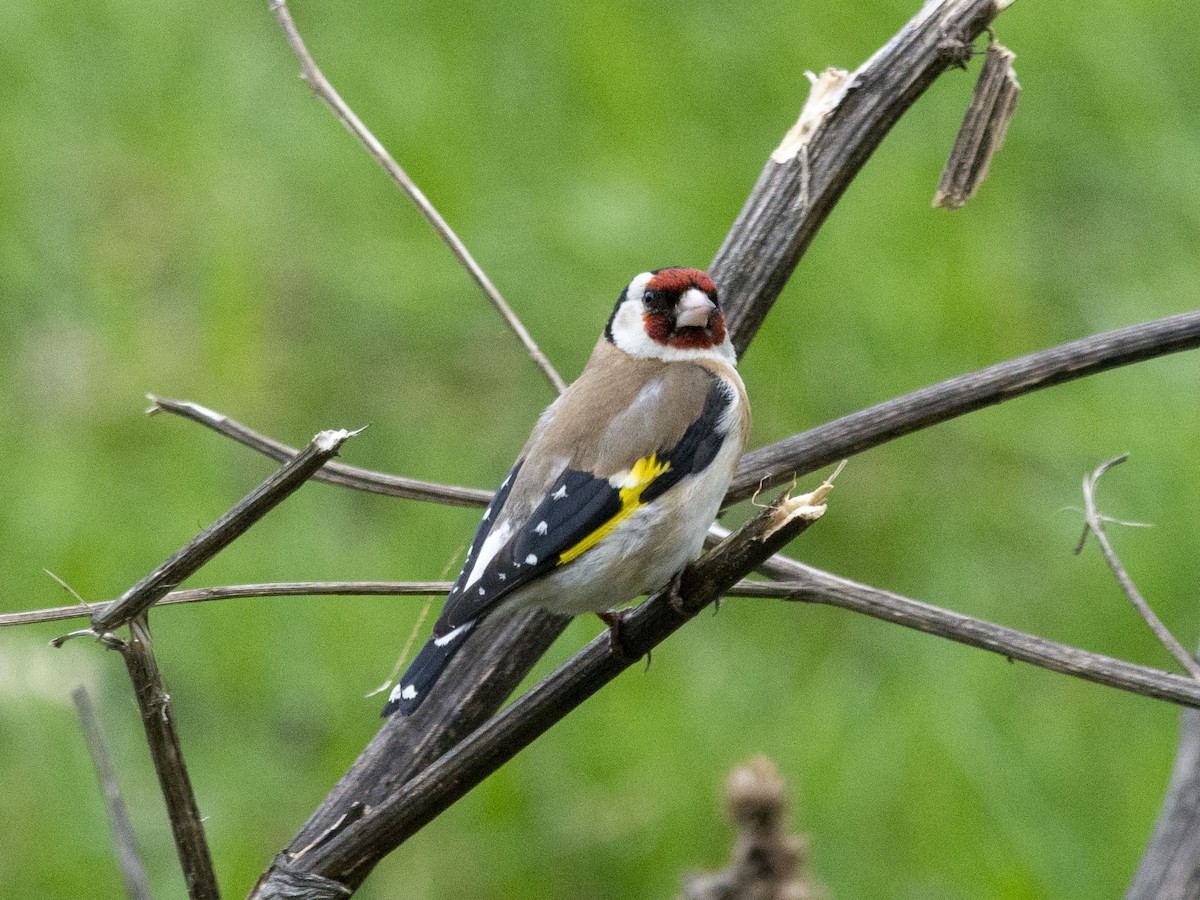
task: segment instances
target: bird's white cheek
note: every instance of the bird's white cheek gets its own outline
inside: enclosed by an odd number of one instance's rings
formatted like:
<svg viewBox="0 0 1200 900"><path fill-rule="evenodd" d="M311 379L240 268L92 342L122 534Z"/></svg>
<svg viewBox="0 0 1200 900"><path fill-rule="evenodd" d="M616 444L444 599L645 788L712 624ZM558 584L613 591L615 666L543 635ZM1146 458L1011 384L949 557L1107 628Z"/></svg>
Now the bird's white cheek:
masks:
<svg viewBox="0 0 1200 900"><path fill-rule="evenodd" d="M646 334L642 314L643 310L640 303L628 299L619 308L613 322L612 333L614 342L618 348L635 357L651 357L654 353L651 340Z"/></svg>

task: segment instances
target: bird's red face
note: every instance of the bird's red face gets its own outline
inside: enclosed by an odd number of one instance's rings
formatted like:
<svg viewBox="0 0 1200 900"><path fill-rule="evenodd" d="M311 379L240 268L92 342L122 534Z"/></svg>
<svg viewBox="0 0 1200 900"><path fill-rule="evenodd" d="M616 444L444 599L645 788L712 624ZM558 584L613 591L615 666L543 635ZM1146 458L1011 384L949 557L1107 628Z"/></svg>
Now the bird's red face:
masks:
<svg viewBox="0 0 1200 900"><path fill-rule="evenodd" d="M691 351L700 353L721 349L726 340L725 320L720 308L715 284L704 271L685 267L672 267L638 275L624 291L610 320L606 334L613 343L635 356L673 358L685 356Z"/></svg>
<svg viewBox="0 0 1200 900"><path fill-rule="evenodd" d="M706 272L690 268L667 268L654 273L646 284L642 296L644 329L649 337L660 344L681 349L707 349L722 343L725 338L725 321L718 305L716 287Z"/></svg>

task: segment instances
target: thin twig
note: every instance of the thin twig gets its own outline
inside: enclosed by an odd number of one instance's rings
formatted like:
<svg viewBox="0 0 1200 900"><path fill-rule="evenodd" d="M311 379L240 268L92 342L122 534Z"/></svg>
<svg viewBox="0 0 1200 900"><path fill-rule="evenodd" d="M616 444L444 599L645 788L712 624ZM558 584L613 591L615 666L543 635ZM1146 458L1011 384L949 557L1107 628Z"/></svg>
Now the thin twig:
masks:
<svg viewBox="0 0 1200 900"><path fill-rule="evenodd" d="M122 654L133 686L154 766L165 801L189 896L193 900L219 900L219 893L211 856L201 818L185 764L169 704L170 697L164 689L153 651L147 618L144 611L130 622L130 639L108 638Z"/></svg>
<svg viewBox="0 0 1200 900"><path fill-rule="evenodd" d="M250 597L302 596L410 596L445 595L453 584L447 581L350 581L346 582L286 582L219 586L171 591L155 604L161 606ZM89 616L93 609L114 601L101 601L87 606L66 606L19 612L0 614L0 627L33 624L74 619Z"/></svg>
<svg viewBox="0 0 1200 900"><path fill-rule="evenodd" d="M1089 532L1094 535L1112 572L1121 588L1135 608L1167 650L1194 679L1200 682L1200 664L1182 645L1153 611L1124 568L1107 537L1104 527L1106 523L1141 526L1141 523L1123 522L1099 513L1095 501L1095 491L1100 478L1110 469L1126 461L1129 455L1123 455L1103 462L1089 475L1084 476L1082 484L1086 522L1083 536L1075 550L1076 554L1080 553Z"/></svg>
<svg viewBox="0 0 1200 900"><path fill-rule="evenodd" d="M343 443L357 432L339 431L321 431L304 449L265 480L241 501L172 556L118 598L91 616L91 630L98 635L113 631L147 609L198 569L311 477L325 462L336 454Z"/></svg>
<svg viewBox="0 0 1200 900"><path fill-rule="evenodd" d="M833 606L993 652L1012 660L1019 660L1046 669L1145 696L1193 707L1200 707L1200 687L1192 679L1066 645L994 623L964 615L846 579L777 555L758 567L762 571L770 570L790 580L774 582L742 582L728 592L728 596L760 597Z"/></svg>
<svg viewBox="0 0 1200 900"><path fill-rule="evenodd" d="M484 508L490 502L492 491L427 482L364 469L331 459L313 475L313 480L401 498L437 502L442 504ZM148 414L167 412L196 422L280 462L291 459L298 451L294 448L258 432L224 415L193 402L149 395L153 405L146 410Z"/></svg>
<svg viewBox="0 0 1200 900"><path fill-rule="evenodd" d="M71 692L81 723L87 747L95 765L103 792L118 862L128 897L132 900L149 900L153 897L145 867L139 854L136 839L97 715L86 688L79 686Z"/></svg>
<svg viewBox="0 0 1200 900"><path fill-rule="evenodd" d="M360 143L422 215L459 261L520 340L530 356L556 391L560 393L565 389L565 383L486 274L474 259L466 247L429 200L340 96L322 73L309 53L287 8L285 0L270 0L269 7L279 22L293 51L300 62L303 77L315 94Z"/></svg>

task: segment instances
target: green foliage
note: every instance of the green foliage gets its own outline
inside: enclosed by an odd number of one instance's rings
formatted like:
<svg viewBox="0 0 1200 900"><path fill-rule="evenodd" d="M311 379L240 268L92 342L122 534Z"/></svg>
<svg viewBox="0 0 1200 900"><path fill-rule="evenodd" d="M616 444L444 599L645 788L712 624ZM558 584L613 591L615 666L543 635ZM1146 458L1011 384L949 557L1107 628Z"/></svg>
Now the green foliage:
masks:
<svg viewBox="0 0 1200 900"><path fill-rule="evenodd" d="M322 428L373 425L343 451L346 461L417 477L494 487L550 392L439 241L307 90L265 3L0 3L0 198L1 608L6 611L65 603L45 566L92 600L115 596L256 484L272 464L187 422L141 416L144 391L196 400L297 445ZM685 869L720 867L729 847L715 797L729 767L755 752L771 755L789 781L818 875L838 898L1114 897L1128 882L1154 818L1174 750L1177 710L832 610L733 600L662 647L647 675L633 669L381 865L360 896L559 898L672 896ZM564 376L577 374L621 286L646 267L709 262L767 156L801 108L808 69L858 66L917 9L911 2L782 3L520 4L303 0L292 10L325 72L464 237ZM886 139L813 245L743 363L759 445L912 388L1054 343L1197 306L1200 118L1195 6L1017 4L996 23L1025 88L1007 142L977 199L953 215L928 206L979 66L945 75ZM1184 354L1040 393L894 443L851 461L825 520L792 548L800 557L845 575L1106 653L1170 666L1090 551L1077 560L1079 477L1107 456L1133 454L1100 488L1105 510L1159 527L1114 535L1134 577L1186 644L1197 638L1197 356ZM379 698L362 699L388 672L417 615L419 600L277 598L156 611L154 633L225 892L241 896L376 729ZM181 896L182 882L120 660L83 641L48 649L64 625L0 631L0 895L64 898L120 892L101 800L68 697L78 681L95 694L152 877L162 896ZM294 579L436 578L469 538L476 514L308 485L193 580L195 584ZM600 628L590 619L575 622L538 671L559 662Z"/></svg>

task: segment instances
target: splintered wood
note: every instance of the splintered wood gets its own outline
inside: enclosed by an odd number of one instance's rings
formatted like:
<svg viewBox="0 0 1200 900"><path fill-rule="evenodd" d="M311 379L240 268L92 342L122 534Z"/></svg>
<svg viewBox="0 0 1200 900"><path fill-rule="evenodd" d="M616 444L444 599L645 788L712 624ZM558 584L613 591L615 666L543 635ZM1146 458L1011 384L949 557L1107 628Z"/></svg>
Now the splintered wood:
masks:
<svg viewBox="0 0 1200 900"><path fill-rule="evenodd" d="M987 48L985 61L955 143L940 179L932 205L950 210L959 209L973 196L986 176L992 156L1001 148L1020 90L1012 64L1015 54L993 39Z"/></svg>

